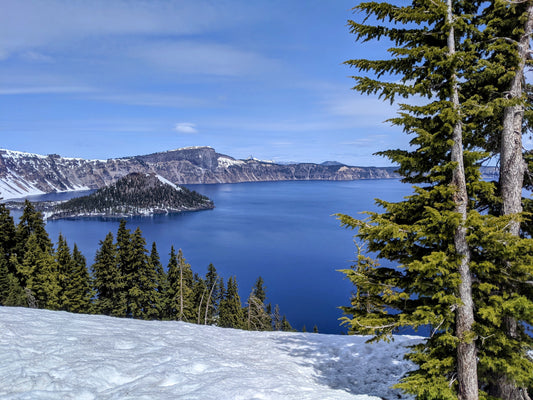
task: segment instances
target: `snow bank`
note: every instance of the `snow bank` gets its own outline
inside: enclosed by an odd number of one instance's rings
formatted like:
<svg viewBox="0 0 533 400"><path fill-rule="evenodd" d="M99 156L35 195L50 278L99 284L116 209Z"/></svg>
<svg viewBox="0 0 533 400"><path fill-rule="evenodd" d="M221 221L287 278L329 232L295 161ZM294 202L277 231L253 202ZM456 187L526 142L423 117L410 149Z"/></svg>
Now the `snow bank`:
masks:
<svg viewBox="0 0 533 400"><path fill-rule="evenodd" d="M20 308L0 307L0 399L11 399L212 399L264 399L369 400L377 397L404 398L390 388L410 367L402 358L406 346L418 342L420 337L398 336L394 343L365 344L366 337L274 332L250 332L189 324L181 322L143 321Z"/></svg>

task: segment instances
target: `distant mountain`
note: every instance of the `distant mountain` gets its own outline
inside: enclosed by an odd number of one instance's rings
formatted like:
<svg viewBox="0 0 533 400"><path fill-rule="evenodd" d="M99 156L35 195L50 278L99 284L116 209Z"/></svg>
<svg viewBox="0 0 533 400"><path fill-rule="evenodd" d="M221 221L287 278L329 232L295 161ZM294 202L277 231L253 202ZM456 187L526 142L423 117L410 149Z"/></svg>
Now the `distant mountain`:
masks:
<svg viewBox="0 0 533 400"><path fill-rule="evenodd" d="M284 165L254 159L240 160L218 153L212 147L190 147L146 155L104 160L88 160L77 158L68 158L57 155L41 155L8 150L0 150L0 198L13 198L36 194L65 191L96 189L106 186L133 172L156 174L175 184L226 183L265 181L308 180L344 180L400 178L393 167L384 168L374 167L358 167L342 165L325 165L306 163Z"/></svg>
<svg viewBox="0 0 533 400"><path fill-rule="evenodd" d="M323 162L319 165L326 166L341 166L346 165L336 161L326 161L324 162Z"/></svg>
<svg viewBox="0 0 533 400"><path fill-rule="evenodd" d="M186 211L194 211L214 208L213 202L206 197L184 187L176 185L153 173L132 173L121 178L116 182L108 186L104 187L89 195L72 199L54 206L51 211L46 213L48 219L95 216L116 217L172 213Z"/></svg>

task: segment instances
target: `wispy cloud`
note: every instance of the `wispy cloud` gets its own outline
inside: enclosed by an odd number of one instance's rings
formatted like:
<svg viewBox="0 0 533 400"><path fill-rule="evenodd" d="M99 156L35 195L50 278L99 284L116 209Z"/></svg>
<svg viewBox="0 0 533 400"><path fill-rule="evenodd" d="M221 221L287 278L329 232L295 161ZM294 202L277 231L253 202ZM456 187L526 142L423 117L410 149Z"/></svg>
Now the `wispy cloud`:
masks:
<svg viewBox="0 0 533 400"><path fill-rule="evenodd" d="M208 101L197 97L185 96L168 94L148 93L122 93L118 94L104 94L93 96L91 96L91 99L122 104L155 107L179 108L190 107L204 107L208 105Z"/></svg>
<svg viewBox="0 0 533 400"><path fill-rule="evenodd" d="M195 134L199 132L196 128L196 124L188 122L180 122L182 123L177 123L174 128L174 130L180 133L187 134Z"/></svg>
<svg viewBox="0 0 533 400"><path fill-rule="evenodd" d="M94 92L97 90L91 87L75 86L34 86L32 87L20 87L0 88L0 95L16 95L39 94L62 94L81 93L85 93Z"/></svg>
<svg viewBox="0 0 533 400"><path fill-rule="evenodd" d="M163 42L140 46L130 49L130 56L145 62L176 73L199 74L204 74L220 76L233 76L240 77L244 74L258 73L279 68L278 62L256 53L217 43L207 42L179 41L181 42Z"/></svg>
<svg viewBox="0 0 533 400"><path fill-rule="evenodd" d="M85 38L115 35L187 35L216 30L220 25L238 18L231 16L231 11L216 3L199 0L194 2L121 0L108 1L104 0L85 0L75 1L53 0L2 0L2 12L0 16L0 53L7 54L23 50L50 46L56 48L66 42L76 42Z"/></svg>

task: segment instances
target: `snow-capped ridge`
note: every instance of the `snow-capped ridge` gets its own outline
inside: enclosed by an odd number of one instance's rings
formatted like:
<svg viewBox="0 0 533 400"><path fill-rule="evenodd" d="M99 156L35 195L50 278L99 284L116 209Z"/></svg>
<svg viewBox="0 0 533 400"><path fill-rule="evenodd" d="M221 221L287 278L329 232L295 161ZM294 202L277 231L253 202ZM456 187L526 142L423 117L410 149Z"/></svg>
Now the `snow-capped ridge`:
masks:
<svg viewBox="0 0 533 400"><path fill-rule="evenodd" d="M394 168L346 167L342 169L322 166L318 164L306 163L283 165L268 161L254 159L240 160L218 153L210 146L192 146L170 151L137 156L103 160L86 160L78 158L62 157L56 154L46 156L9 150L0 150L0 197L6 199L23 197L32 194L94 189L98 189L114 182L130 173L154 173L174 184L236 183L246 182L300 180L340 180L397 178Z"/></svg>

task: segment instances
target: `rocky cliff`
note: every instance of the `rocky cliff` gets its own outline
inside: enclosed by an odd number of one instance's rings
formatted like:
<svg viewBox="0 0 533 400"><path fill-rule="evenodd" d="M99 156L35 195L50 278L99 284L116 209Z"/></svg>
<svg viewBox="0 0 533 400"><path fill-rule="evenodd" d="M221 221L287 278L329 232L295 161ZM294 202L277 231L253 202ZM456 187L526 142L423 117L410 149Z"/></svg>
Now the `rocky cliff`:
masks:
<svg viewBox="0 0 533 400"><path fill-rule="evenodd" d="M155 173L176 184L211 183L229 183L263 181L306 180L343 180L399 178L392 168L364 167L356 167L333 163L318 164L306 163L284 165L252 159L246 160L238 160L226 155L220 154L210 147L191 147L146 155L104 160L88 160L76 158L67 158L56 155L41 155L0 149L0 196L6 199L20 197L32 194L90 189L97 189L110 184L131 172L148 173Z"/></svg>

